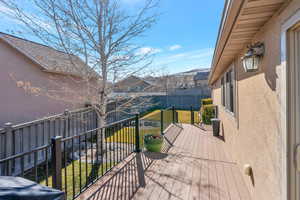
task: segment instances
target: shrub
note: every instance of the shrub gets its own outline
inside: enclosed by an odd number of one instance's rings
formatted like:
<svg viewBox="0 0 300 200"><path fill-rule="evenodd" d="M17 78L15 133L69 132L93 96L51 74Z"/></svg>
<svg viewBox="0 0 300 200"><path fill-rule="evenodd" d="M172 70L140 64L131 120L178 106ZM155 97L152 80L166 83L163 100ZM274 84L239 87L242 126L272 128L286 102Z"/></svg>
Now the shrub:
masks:
<svg viewBox="0 0 300 200"><path fill-rule="evenodd" d="M205 98L207 99L202 99L201 101L201 105L209 105L213 104L213 100L210 98Z"/></svg>
<svg viewBox="0 0 300 200"><path fill-rule="evenodd" d="M215 117L215 105L211 104L212 105L203 105L201 108L202 118L202 122L205 124L211 124L211 119Z"/></svg>

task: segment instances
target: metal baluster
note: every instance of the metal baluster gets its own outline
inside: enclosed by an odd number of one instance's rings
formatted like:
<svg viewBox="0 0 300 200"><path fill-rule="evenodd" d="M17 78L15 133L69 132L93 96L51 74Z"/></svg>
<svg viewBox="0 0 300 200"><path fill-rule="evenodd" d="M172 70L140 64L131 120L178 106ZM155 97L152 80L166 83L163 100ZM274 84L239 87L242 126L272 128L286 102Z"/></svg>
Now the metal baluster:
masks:
<svg viewBox="0 0 300 200"><path fill-rule="evenodd" d="M73 200L75 197L75 183L76 185L75 178L75 173L74 158L74 139L72 136L71 143L72 147L71 145L72 155L72 184L73 196Z"/></svg>
<svg viewBox="0 0 300 200"><path fill-rule="evenodd" d="M116 148L115 147L116 143L115 140L116 142L115 137L116 139L115 130L115 125L113 125L112 128L113 144L112 142L113 148L113 152L112 150L113 156L112 168L115 164L116 160L116 151L115 153Z"/></svg>
<svg viewBox="0 0 300 200"><path fill-rule="evenodd" d="M67 154L68 152L66 143L68 142L66 141L63 142L64 154L64 177L65 193L67 197L67 183L68 185L67 180L67 175L68 177L67 172L67 165L68 167L67 159L68 155Z"/></svg>
<svg viewBox="0 0 300 200"><path fill-rule="evenodd" d="M108 170L108 146L106 138L107 138L108 134L108 128L105 128L105 153L106 157L105 155L106 160L105 161L106 163L105 174Z"/></svg>
<svg viewBox="0 0 300 200"><path fill-rule="evenodd" d="M163 116L164 111L162 110L161 109L160 116L160 121L161 127L160 125L161 131L161 135L165 134L164 133L164 123L163 125L164 116L163 118L164 114Z"/></svg>
<svg viewBox="0 0 300 200"><path fill-rule="evenodd" d="M99 162L99 158L98 160L99 154L99 143L98 145L99 141L98 134L99 134L99 130L97 128L96 130L95 134L96 132L95 138L96 136L96 161L97 169L98 169L96 174L96 178L100 177L99 176L99 166L98 168Z"/></svg>
<svg viewBox="0 0 300 200"><path fill-rule="evenodd" d="M80 192L81 194L82 188L82 174L81 169L82 171L81 161L82 163L81 156L81 136L79 136L79 178Z"/></svg>
<svg viewBox="0 0 300 200"><path fill-rule="evenodd" d="M101 175L102 177L104 173L104 169L103 166L104 168L103 159L104 161L103 156L104 156L103 149L103 142L106 142L102 140L104 139L103 132L103 128L101 128L100 131L101 143L100 144L101 146L101 150L100 148L101 152Z"/></svg>
<svg viewBox="0 0 300 200"><path fill-rule="evenodd" d="M134 140L135 136L134 131L135 131L135 127L133 127L133 123L134 124L132 120L131 123L132 128L130 130L131 134L130 132L131 138L131 145L132 143L131 148L131 152L135 151L134 150L135 144Z"/></svg>
<svg viewBox="0 0 300 200"><path fill-rule="evenodd" d="M91 167L92 165L91 172L91 178L92 176L91 180L93 184L94 181L94 170L92 169L94 169L93 154L93 133L92 135L93 131L90 132L91 140L91 151L90 149L91 153Z"/></svg>
<svg viewBox="0 0 300 200"><path fill-rule="evenodd" d="M120 160L120 157L119 159L120 155L119 156L120 152L120 142L119 138L120 130L120 124L119 123L115 126L117 126L117 136L116 134L117 140L117 164Z"/></svg>
<svg viewBox="0 0 300 200"><path fill-rule="evenodd" d="M122 141L121 145L120 156L121 158L119 159L123 160L124 158L124 146L125 142L124 142L123 127L123 123L120 123L120 131L119 129L120 133L121 141Z"/></svg>
<svg viewBox="0 0 300 200"><path fill-rule="evenodd" d="M127 143L128 141L127 146L127 154L126 157L129 153L131 144L130 143L129 127L130 126L129 121L127 121L126 123L126 127L125 131L126 129Z"/></svg>
<svg viewBox="0 0 300 200"><path fill-rule="evenodd" d="M89 185L88 184L88 172L87 157L87 134L85 134L85 174L86 178L85 176L86 180L86 185L85 186Z"/></svg>
<svg viewBox="0 0 300 200"><path fill-rule="evenodd" d="M110 167L109 167L111 170L112 166L112 140L110 140L109 148L110 152ZM110 129L110 134L109 135L111 139L112 133L112 127L110 127L109 131Z"/></svg>

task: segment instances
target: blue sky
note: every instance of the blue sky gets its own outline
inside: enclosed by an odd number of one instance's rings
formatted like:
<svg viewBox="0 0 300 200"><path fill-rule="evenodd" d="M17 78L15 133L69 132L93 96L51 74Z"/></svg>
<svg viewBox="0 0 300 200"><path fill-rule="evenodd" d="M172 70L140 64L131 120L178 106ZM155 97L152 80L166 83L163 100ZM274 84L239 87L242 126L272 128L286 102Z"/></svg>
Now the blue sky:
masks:
<svg viewBox="0 0 300 200"><path fill-rule="evenodd" d="M206 68L210 67L212 57L213 53L222 11L224 4L224 0L213 0L209 1L197 0L161 0L159 10L160 13L162 13L156 25L151 30L147 32L146 36L142 38L138 41L143 47L142 51L148 51L150 50L156 53L154 59L153 67L162 68L168 73L173 73L198 68ZM16 22L2 17L0 31L7 32L8 29L13 29L18 26ZM134 10L143 0L121 0L124 5L125 6ZM0 6L0 11L5 12L5 8Z"/></svg>
<svg viewBox="0 0 300 200"><path fill-rule="evenodd" d="M150 48L157 52L155 58L154 66L166 68L168 73L178 72L196 68L205 68L210 67L212 57L218 32L222 12L224 4L224 0L213 0L209 1L197 0L161 0L160 7L160 11L162 14L159 19L157 24L148 32L147 37L143 38L143 43L146 48ZM122 0L130 6L135 6L140 0Z"/></svg>

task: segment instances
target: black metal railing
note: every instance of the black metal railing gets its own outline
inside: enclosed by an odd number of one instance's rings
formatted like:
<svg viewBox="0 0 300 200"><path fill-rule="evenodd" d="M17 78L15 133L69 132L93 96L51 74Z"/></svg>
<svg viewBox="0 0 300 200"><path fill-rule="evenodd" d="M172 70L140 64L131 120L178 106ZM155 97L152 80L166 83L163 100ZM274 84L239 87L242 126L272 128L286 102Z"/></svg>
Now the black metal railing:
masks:
<svg viewBox="0 0 300 200"><path fill-rule="evenodd" d="M178 114L175 109L174 107L171 107L164 109L160 111L161 121L161 131L162 135L165 129L169 127L172 123L174 123L178 122Z"/></svg>
<svg viewBox="0 0 300 200"><path fill-rule="evenodd" d="M201 115L200 110L196 110L192 107L194 106L191 106L190 111L191 112L190 115L190 123L194 125L195 124L200 124L201 122Z"/></svg>
<svg viewBox="0 0 300 200"><path fill-rule="evenodd" d="M74 199L79 194L104 175L133 152L135 151L139 151L138 143L136 143L138 134L138 128L136 125L138 121L138 115L103 127L88 131L78 135L62 139L63 138L58 138L56 142L58 142L58 155L57 153L58 160L62 160L62 165L63 169L56 166L53 175L57 177L55 185L60 186L60 188L56 187L55 188L63 190L67 197Z"/></svg>
<svg viewBox="0 0 300 200"><path fill-rule="evenodd" d="M67 137L57 136L52 137L50 144L44 145L33 149L29 151L10 156L0 160L0 167L2 175L10 176L17 175L54 188L59 189L65 192L67 199L73 199L83 191L90 185L109 171L133 152L139 152L139 142L138 127L138 114L136 116L98 128L86 131L76 135ZM25 162L30 156L33 161L33 166L27 167ZM15 171L14 166L21 166L18 174L12 173ZM43 154L44 159L40 159L39 154ZM18 165L14 164L18 161Z"/></svg>
<svg viewBox="0 0 300 200"><path fill-rule="evenodd" d="M132 117L100 127L89 129L81 129L79 124L76 126L76 121L72 121L70 115L65 119L63 129L55 129L63 132L59 135L55 134L51 138L51 142L26 151L9 156L0 160L0 170L2 175L12 176L20 176L51 187L64 191L67 199L74 199L96 181L102 177L114 167L134 152L139 152L143 150L143 136L152 129L143 129L143 123L152 121L153 130L158 134L163 134L166 129L172 124L180 123L180 111L177 111L174 106L166 109L158 111L148 116L141 117L137 114ZM191 111L186 111L190 116L191 123L196 123L195 112L191 107ZM77 135L69 135L70 127L70 123L75 123L71 126L76 128Z"/></svg>

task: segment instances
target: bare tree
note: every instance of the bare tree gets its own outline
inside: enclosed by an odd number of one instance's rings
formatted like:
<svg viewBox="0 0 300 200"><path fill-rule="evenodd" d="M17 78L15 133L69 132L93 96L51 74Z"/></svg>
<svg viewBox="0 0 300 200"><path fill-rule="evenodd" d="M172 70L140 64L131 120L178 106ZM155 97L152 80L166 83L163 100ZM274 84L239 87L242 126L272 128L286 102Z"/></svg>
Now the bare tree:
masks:
<svg viewBox="0 0 300 200"><path fill-rule="evenodd" d="M142 6L133 13L122 7L119 0L29 0L25 4L30 3L31 9L29 10L23 7L20 1L10 0L0 0L0 2L10 10L9 14L23 24L26 29L43 43L66 53L69 60L72 64L69 71L74 72L79 72L86 85L86 90L88 91L80 101L88 101L96 109L101 125L105 123L106 110L108 102L108 97L112 90L114 83L123 78L132 74L139 72L151 63L153 52L150 48L141 52L142 46L136 43L137 38L144 36L145 32L151 28L155 23L157 19L156 9L158 4L157 0L144 0ZM90 70L82 70L82 66L78 65L75 61L76 57L81 59L85 65L90 67Z"/></svg>

